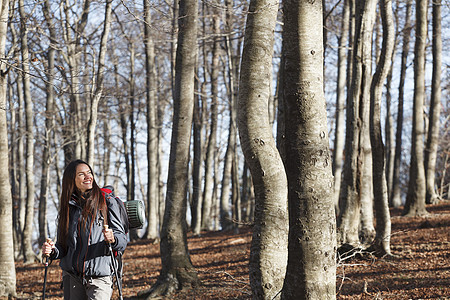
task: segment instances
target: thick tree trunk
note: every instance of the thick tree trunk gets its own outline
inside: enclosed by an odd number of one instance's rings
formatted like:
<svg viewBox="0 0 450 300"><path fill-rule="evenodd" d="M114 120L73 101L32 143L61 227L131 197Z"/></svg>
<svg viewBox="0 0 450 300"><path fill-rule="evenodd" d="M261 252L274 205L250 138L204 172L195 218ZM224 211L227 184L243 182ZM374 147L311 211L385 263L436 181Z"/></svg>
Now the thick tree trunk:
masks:
<svg viewBox="0 0 450 300"><path fill-rule="evenodd" d="M283 90L286 107L286 170L289 187L289 249L287 270L282 293L282 299L336 299L336 232L333 191L332 164L330 155L325 100L323 89L323 37L320 33L322 29L322 2L302 0L302 1L283 0L284 24L283 37L285 62Z"/></svg>
<svg viewBox="0 0 450 300"><path fill-rule="evenodd" d="M392 15L392 4L391 0L382 0L380 4L383 29L383 42L379 60L376 71L373 78L371 89L370 116L370 139L373 150L373 184L375 192L374 197L376 216L376 237L373 245L377 254L380 255L390 254L390 246L391 226L389 209L385 167L385 151L382 139L381 118L381 107L382 89L388 73L390 69L391 59L394 47L394 27Z"/></svg>
<svg viewBox="0 0 450 300"><path fill-rule="evenodd" d="M435 187L435 174L438 145L439 131L440 128L439 124L441 105L441 78L442 56L441 20L441 0L433 0L433 26L432 49L433 65L432 82L431 99L429 119L429 125L428 134L425 152L426 189L426 203L433 204L440 200Z"/></svg>
<svg viewBox="0 0 450 300"><path fill-rule="evenodd" d="M405 86L407 63L407 59L409 51L409 44L411 32L411 26L410 21L412 6L412 0L407 0L405 10L405 21L403 31L402 53L401 58L401 65L399 83L398 101L397 118L395 150L393 179L390 197L390 205L393 207L398 207L402 204L400 184L400 175L402 152L402 143L403 121L404 90Z"/></svg>
<svg viewBox="0 0 450 300"><path fill-rule="evenodd" d="M158 238L158 234L159 178L158 145L159 145L158 128L158 123L156 89L157 89L154 44L151 35L151 19L150 6L148 0L143 0L144 4L144 17L145 21L144 26L145 63L146 71L146 102L147 112L146 116L147 126L147 156L148 166L147 181L148 185L147 198L147 217L148 223L145 237L148 239L154 239Z"/></svg>
<svg viewBox="0 0 450 300"><path fill-rule="evenodd" d="M2 230L0 230L0 297L16 297L16 276L14 258L13 231L12 214L13 210L11 190L11 186L9 180L1 180L0 187L0 221ZM9 157L6 107L7 83L7 71L6 64L3 62L5 58L6 36L8 25L9 0L2 0L0 3L0 91L0 162L0 174L3 179L9 178Z"/></svg>
<svg viewBox="0 0 450 300"><path fill-rule="evenodd" d="M186 215L189 155L194 103L194 78L197 49L197 28L198 2L194 0L180 0L180 9L178 43L176 58L176 66L173 122L166 199L166 204L161 234L161 242L160 246L162 269L157 281L151 289L142 293L148 298L171 294L174 290L198 286L200 282L190 259L187 244L187 230Z"/></svg>
<svg viewBox="0 0 450 300"><path fill-rule="evenodd" d="M424 135L423 114L423 106L425 95L425 52L427 32L427 10L428 0L416 0L416 37L414 53L415 53L414 66L414 95L412 129L412 141L410 165L408 189L408 192L404 209L404 214L410 216L420 216L428 214L425 207L426 185L425 181L424 156L423 152L424 148L424 144L423 139Z"/></svg>
<svg viewBox="0 0 450 300"><path fill-rule="evenodd" d="M245 32L239 88L238 117L239 134L243 152L252 176L255 192L255 221L250 252L249 272L253 299L279 299L284 277L286 271L287 253L288 218L287 213L287 180L283 164L275 143L269 118L268 105L271 93L270 82L272 67L274 32L278 8L278 1L268 1L251 0L250 3Z"/></svg>

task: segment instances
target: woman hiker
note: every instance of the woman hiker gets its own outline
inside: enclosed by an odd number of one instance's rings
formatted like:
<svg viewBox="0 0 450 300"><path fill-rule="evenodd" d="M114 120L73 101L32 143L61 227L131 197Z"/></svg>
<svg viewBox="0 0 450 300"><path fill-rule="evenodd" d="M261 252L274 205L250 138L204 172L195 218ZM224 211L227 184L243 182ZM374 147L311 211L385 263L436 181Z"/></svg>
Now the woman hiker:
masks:
<svg viewBox="0 0 450 300"><path fill-rule="evenodd" d="M64 300L75 300L86 299L105 300L111 298L113 289L113 280L114 272L109 251L109 243L114 251L124 251L127 244L127 237L119 216L119 208L117 202L105 200L104 194L95 181L92 169L87 163L81 160L76 160L69 163L64 172L62 182L62 191L60 199L60 206L58 216L57 239L56 243L49 241L42 244L42 254L52 259L60 259L60 266L62 270L64 295Z"/></svg>

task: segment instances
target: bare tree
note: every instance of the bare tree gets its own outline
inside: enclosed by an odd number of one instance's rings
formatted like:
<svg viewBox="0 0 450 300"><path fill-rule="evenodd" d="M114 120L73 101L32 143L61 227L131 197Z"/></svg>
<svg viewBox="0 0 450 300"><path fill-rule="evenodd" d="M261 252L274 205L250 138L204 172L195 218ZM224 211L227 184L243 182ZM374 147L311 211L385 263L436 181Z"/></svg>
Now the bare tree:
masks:
<svg viewBox="0 0 450 300"><path fill-rule="evenodd" d="M380 52L380 56L376 71L373 77L371 88L370 117L370 139L373 150L372 156L373 162L373 184L375 192L374 198L376 213L376 236L374 244L377 254L381 255L390 254L390 243L391 227L388 194L385 167L385 148L382 139L381 116L381 101L383 84L390 69L391 59L394 47L394 27L392 15L392 4L391 0L381 0L380 6L383 29L383 37L382 48Z"/></svg>
<svg viewBox="0 0 450 300"><path fill-rule="evenodd" d="M416 18L415 47L414 52L415 56L414 63L414 95L413 110L412 141L410 165L408 191L404 210L404 214L410 216L418 216L427 214L425 203L426 189L424 163L424 153L423 155L424 146L423 139L424 135L423 112L423 106L425 94L425 52L427 32L427 10L428 0L416 0Z"/></svg>
<svg viewBox="0 0 450 300"><path fill-rule="evenodd" d="M364 141L364 122L369 122L364 113L370 102L370 91L372 56L372 34L375 17L376 0L369 0L365 1L356 1L356 24L353 50L352 75L352 81L350 91L347 100L347 112L345 150L346 155L344 165L344 176L341 188L340 203L340 215L338 221L338 245L349 244L355 246L359 246L359 219L361 204L361 192L362 188L361 184L362 174L368 175L368 171L364 169L364 163L367 162L365 155L363 144L369 142L369 140Z"/></svg>
<svg viewBox="0 0 450 300"><path fill-rule="evenodd" d="M286 107L286 171L288 179L289 219L289 249L287 270L282 293L282 299L335 299L336 266L335 262L336 234L332 170L327 127L327 120L323 87L323 34L316 34L322 30L322 1L297 1L283 0L284 24L283 35L284 51L283 55L285 60L283 90Z"/></svg>
<svg viewBox="0 0 450 300"><path fill-rule="evenodd" d="M11 186L9 180L1 180L0 187L0 211L1 219L0 244L0 263L2 267L0 269L0 296L16 297L16 276L14 259L14 255L12 214L13 208L12 203ZM0 173L3 179L9 178L9 157L7 125L6 106L7 84L7 77L8 71L5 58L6 36L8 26L9 4L9 0L2 0L0 3L0 109Z"/></svg>
<svg viewBox="0 0 450 300"><path fill-rule="evenodd" d="M342 173L345 132L345 102L347 81L346 68L347 63L348 41L350 17L350 0L343 0L342 10L341 33L338 39L339 46L338 51L338 74L336 92L336 116L333 163L335 202L336 209L338 210L338 206L340 189Z"/></svg>
<svg viewBox="0 0 450 300"><path fill-rule="evenodd" d="M287 260L287 181L283 163L276 147L269 118L268 104L271 95L270 82L271 75L275 25L277 17L278 1L251 0L247 19L241 65L241 70L239 87L238 116L239 135L244 155L252 176L255 193L255 224L253 228L249 267L253 299L272 299L279 298L285 272Z"/></svg>
<svg viewBox="0 0 450 300"><path fill-rule="evenodd" d="M25 161L27 189L26 212L23 236L23 241L24 263L32 263L35 261L36 257L32 247L32 241L34 217L35 192L34 173L34 121L33 102L31 98L30 64L30 58L28 46L28 27L26 23L28 19L28 17L25 12L23 0L19 0L18 5L19 3L21 41L22 68L24 100L25 106L26 149L26 161Z"/></svg>
<svg viewBox="0 0 450 300"><path fill-rule="evenodd" d="M112 0L107 0L105 7L104 25L101 38L97 69L94 80L95 86L93 94L93 98L91 100L90 113L90 117L88 122L87 145L87 162L92 166L94 162L94 156L95 136L97 120L98 110L98 104L102 96L103 90L103 84L105 69L105 64L108 38L110 30L111 22Z"/></svg>
<svg viewBox="0 0 450 300"><path fill-rule="evenodd" d="M157 281L150 289L142 294L149 299L156 296L167 295L178 289L189 287L195 287L200 283L189 256L187 245L187 232L186 215L189 154L194 103L194 78L196 57L198 3L196 0L180 0L178 43L175 68L176 70L175 79L173 123L166 198L166 204L161 233L161 243L160 247L162 268Z"/></svg>
<svg viewBox="0 0 450 300"><path fill-rule="evenodd" d="M159 188L158 145L159 145L157 112L156 85L156 71L155 60L154 43L150 33L151 19L150 9L148 0L143 0L144 4L144 35L145 57L146 79L146 102L147 112L146 116L147 126L147 153L148 167L147 180L148 184L147 197L147 216L148 224L145 236L149 239L156 239L158 236L158 210Z"/></svg>
<svg viewBox="0 0 450 300"><path fill-rule="evenodd" d="M44 137L44 147L42 157L42 170L40 190L39 209L39 244L42 244L48 236L47 228L47 202L49 193L49 177L51 161L51 143L54 127L55 104L54 98L55 56L57 39L54 21L51 16L50 9L50 1L46 0L43 4L42 10L48 27L50 42L48 50L47 66L46 95L47 95L45 128Z"/></svg>
<svg viewBox="0 0 450 300"><path fill-rule="evenodd" d="M410 20L412 5L412 0L407 0L405 8L405 21L403 29L403 35L401 61L401 67L400 71L398 99L396 134L394 165L393 172L390 199L390 205L394 207L398 207L402 204L400 186L400 172L402 153L403 114L405 81L406 77L407 61L409 50L409 44L411 32L411 25Z"/></svg>
<svg viewBox="0 0 450 300"><path fill-rule="evenodd" d="M433 63L432 84L428 134L425 151L426 192L426 203L435 203L440 199L436 192L435 183L436 161L437 156L439 132L440 128L439 124L441 105L441 76L442 54L441 20L441 0L433 0L433 9L432 18L433 22L432 51Z"/></svg>

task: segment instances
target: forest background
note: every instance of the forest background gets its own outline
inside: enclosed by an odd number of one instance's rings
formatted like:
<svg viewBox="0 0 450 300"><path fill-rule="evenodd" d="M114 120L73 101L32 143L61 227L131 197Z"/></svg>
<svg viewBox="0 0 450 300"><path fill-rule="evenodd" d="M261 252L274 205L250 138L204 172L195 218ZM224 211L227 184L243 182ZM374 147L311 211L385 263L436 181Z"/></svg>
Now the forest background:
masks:
<svg viewBox="0 0 450 300"><path fill-rule="evenodd" d="M2 186L2 214L12 218L2 218L2 228L11 228L14 248L12 257L16 261L35 262L40 244L48 237L55 238L56 218L62 170L71 159L82 158L92 165L99 185L112 184L123 200L142 199L145 203L148 222L144 229L130 233L130 238L159 241L167 195L172 131L175 118L189 116L172 100L177 97L176 64L180 16L177 2L154 1L139 3L131 1L8 1L2 0L2 80L4 91L5 132L7 155L2 157L3 178L9 178L9 186ZM449 198L448 156L450 152L449 115L449 1L391 1L394 35L388 72L382 84L381 123L384 151L374 151L374 155L382 154L388 203L392 207L405 206L405 214L426 215L425 202L434 203ZM189 174L186 181L187 225L195 236L203 231L227 230L254 222L255 198L249 167L246 163L238 134L238 105L241 65L249 3L245 1L202 1L197 4L197 33L188 51L195 54L192 123L188 136ZM365 64L371 77L385 54L382 49L386 31L382 23L384 17L382 1L373 11L371 29L358 27L358 6L352 1L331 1L323 0L323 31L316 31L323 44L323 89L326 102L327 124L335 187L333 197L339 228L348 234L338 238L338 244L369 245L375 238L374 189L372 176L379 164L372 164L370 127L371 123L368 89L360 93L368 102L356 104L353 68L357 28L367 37ZM274 138L280 146L283 138L282 56L283 13L280 7L274 33L271 76L267 81L271 91L264 108ZM365 154L359 170L358 203L346 200L341 188L349 184L345 175L344 152L348 157L352 152L349 147L355 147L356 152ZM352 133L351 110L360 106L360 126ZM11 270L2 269L2 276L11 277ZM8 248L8 239L2 239L1 249ZM424 65L416 65L421 53Z"/></svg>

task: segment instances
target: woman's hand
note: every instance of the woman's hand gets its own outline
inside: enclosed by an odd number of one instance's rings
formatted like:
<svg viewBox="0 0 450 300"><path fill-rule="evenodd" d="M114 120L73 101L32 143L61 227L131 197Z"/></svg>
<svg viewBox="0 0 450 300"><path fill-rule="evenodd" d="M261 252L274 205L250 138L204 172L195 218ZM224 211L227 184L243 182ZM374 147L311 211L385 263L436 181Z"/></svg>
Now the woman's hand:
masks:
<svg viewBox="0 0 450 300"><path fill-rule="evenodd" d="M42 256L45 257L49 257L55 247L55 246L54 242L50 239L47 239L47 241L43 243L42 248Z"/></svg>
<svg viewBox="0 0 450 300"><path fill-rule="evenodd" d="M110 229L106 226L104 226L103 232L105 241L108 243L113 244L115 241L114 235L112 229Z"/></svg>

